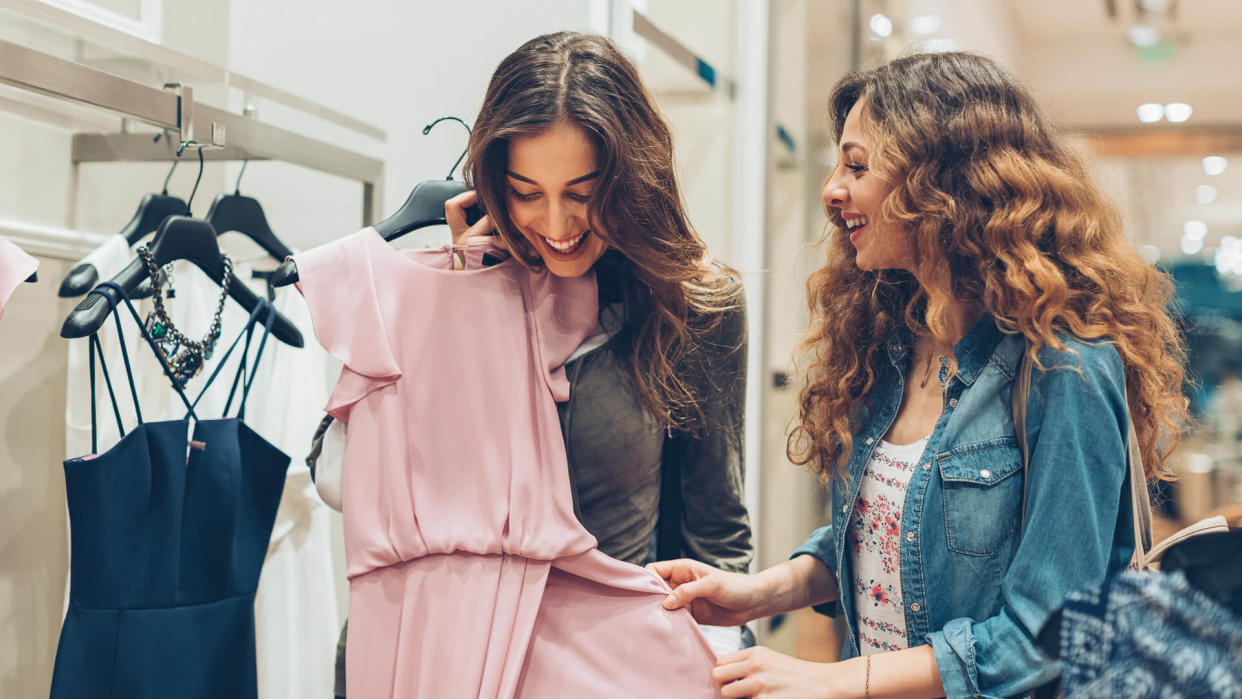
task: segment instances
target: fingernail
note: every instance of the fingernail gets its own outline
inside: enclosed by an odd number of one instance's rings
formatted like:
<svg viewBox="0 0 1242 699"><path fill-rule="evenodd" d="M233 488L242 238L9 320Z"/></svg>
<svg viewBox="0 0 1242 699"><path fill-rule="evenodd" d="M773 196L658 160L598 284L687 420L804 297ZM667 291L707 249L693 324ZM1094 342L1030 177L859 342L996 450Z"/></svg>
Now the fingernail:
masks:
<svg viewBox="0 0 1242 699"><path fill-rule="evenodd" d="M680 605L679 601L677 597L673 595L668 595L664 601L663 604L666 609L677 609Z"/></svg>

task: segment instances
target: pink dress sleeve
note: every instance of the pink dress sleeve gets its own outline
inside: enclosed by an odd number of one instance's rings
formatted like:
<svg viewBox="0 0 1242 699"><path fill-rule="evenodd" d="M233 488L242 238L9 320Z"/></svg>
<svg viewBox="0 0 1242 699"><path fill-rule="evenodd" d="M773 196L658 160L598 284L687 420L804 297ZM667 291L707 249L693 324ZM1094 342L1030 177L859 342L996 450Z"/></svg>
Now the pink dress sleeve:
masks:
<svg viewBox="0 0 1242 699"><path fill-rule="evenodd" d="M365 230L294 256L299 276L297 287L306 299L316 337L328 353L342 362L344 367L325 409L336 418L348 423L349 409L369 393L395 382L402 374L392 352L391 337L385 323L374 262L364 236L375 234Z"/></svg>
<svg viewBox="0 0 1242 699"><path fill-rule="evenodd" d="M563 366L569 357L594 331L598 324L598 292L594 273L590 272L580 277L559 277L546 271L531 276L531 303L548 385L556 401L563 402L569 399L569 383Z"/></svg>
<svg viewBox="0 0 1242 699"><path fill-rule="evenodd" d="M38 261L26 253L14 244L0 236L0 314L2 314L6 302L15 289L28 278L38 267Z"/></svg>

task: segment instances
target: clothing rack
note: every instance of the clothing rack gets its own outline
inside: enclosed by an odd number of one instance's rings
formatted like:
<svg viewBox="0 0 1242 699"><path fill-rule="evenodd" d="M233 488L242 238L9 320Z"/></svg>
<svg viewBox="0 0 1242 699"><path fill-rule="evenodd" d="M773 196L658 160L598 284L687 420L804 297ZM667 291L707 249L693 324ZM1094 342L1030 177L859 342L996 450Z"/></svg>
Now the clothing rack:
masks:
<svg viewBox="0 0 1242 699"><path fill-rule="evenodd" d="M165 143L156 143L150 133L78 133L73 136L72 159L75 167L82 162L170 161L178 147L201 148L205 160L279 160L360 182L363 186L363 226L377 219L381 203L375 192L382 183L384 162L310 137L194 101L192 86L175 82L160 90L113 74L0 39L0 82L47 96L103 109L125 118L171 132Z"/></svg>

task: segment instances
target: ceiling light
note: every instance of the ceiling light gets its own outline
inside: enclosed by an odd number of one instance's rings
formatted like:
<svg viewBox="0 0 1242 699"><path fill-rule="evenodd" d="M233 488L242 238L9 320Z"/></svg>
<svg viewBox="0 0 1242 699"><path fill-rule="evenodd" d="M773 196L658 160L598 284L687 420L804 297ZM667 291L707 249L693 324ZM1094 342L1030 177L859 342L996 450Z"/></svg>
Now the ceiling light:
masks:
<svg viewBox="0 0 1242 699"><path fill-rule="evenodd" d="M1193 255L1201 252L1204 246L1204 241L1200 239L1191 238L1183 236L1181 240L1181 249L1184 254L1189 255Z"/></svg>
<svg viewBox="0 0 1242 699"><path fill-rule="evenodd" d="M926 40L922 44L923 51L929 53L956 51L959 47L955 40L948 38L935 38Z"/></svg>
<svg viewBox="0 0 1242 699"><path fill-rule="evenodd" d="M1242 275L1242 240L1229 236L1224 236L1221 241L1220 247L1216 251L1214 260L1217 271L1222 274L1231 275Z"/></svg>
<svg viewBox="0 0 1242 699"><path fill-rule="evenodd" d="M1164 117L1165 109L1163 105L1156 103L1146 103L1139 106L1136 111L1140 121L1144 123L1152 123L1160 121Z"/></svg>
<svg viewBox="0 0 1242 699"><path fill-rule="evenodd" d="M1149 264L1154 265L1159 261L1161 254L1159 249L1157 246L1150 244L1145 244L1139 247L1139 255Z"/></svg>
<svg viewBox="0 0 1242 699"><path fill-rule="evenodd" d="M1184 223L1183 228L1183 233L1184 237L1202 240L1206 235L1208 231L1208 227L1203 221L1197 220L1189 220Z"/></svg>
<svg viewBox="0 0 1242 699"><path fill-rule="evenodd" d="M1195 197L1197 202L1204 205L1211 204L1216 200L1218 193L1217 188L1211 185L1204 184L1198 185L1195 189Z"/></svg>
<svg viewBox="0 0 1242 699"><path fill-rule="evenodd" d="M940 26L940 21L937 15L919 15L910 19L910 29L912 33L922 35L932 34L939 30Z"/></svg>
<svg viewBox="0 0 1242 699"><path fill-rule="evenodd" d="M1165 105L1164 109L1166 118L1171 122L1179 123L1187 121L1190 117L1193 111L1192 107L1184 103L1170 103Z"/></svg>
<svg viewBox="0 0 1242 699"><path fill-rule="evenodd" d="M1225 157L1217 156L1209 156L1202 159L1202 166L1205 173L1210 176L1214 176L1222 174L1227 168L1228 162Z"/></svg>
<svg viewBox="0 0 1242 699"><path fill-rule="evenodd" d="M1137 24L1129 27L1127 31L1129 40L1133 46L1142 48L1154 46L1160 41L1160 33L1154 28L1149 25Z"/></svg>
<svg viewBox="0 0 1242 699"><path fill-rule="evenodd" d="M872 33L876 36L882 38L886 38L890 36L893 28L893 24L890 18L883 14L877 13L870 18L869 26Z"/></svg>

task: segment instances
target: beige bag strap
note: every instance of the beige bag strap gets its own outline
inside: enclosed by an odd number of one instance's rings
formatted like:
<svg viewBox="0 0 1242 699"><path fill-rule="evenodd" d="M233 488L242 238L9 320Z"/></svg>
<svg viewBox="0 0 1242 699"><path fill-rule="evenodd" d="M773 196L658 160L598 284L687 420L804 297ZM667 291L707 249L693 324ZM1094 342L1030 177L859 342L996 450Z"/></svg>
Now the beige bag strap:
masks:
<svg viewBox="0 0 1242 699"><path fill-rule="evenodd" d="M1135 570L1146 568L1152 557L1152 515L1146 479L1136 433L1131 421L1127 437L1127 456L1131 497L1135 552L1129 567ZM1029 452L1026 430L1026 415L1033 373L1034 355L1028 344L1015 379L1012 397L1016 436L1023 458L1023 491L1020 527L1024 528L1029 474Z"/></svg>

